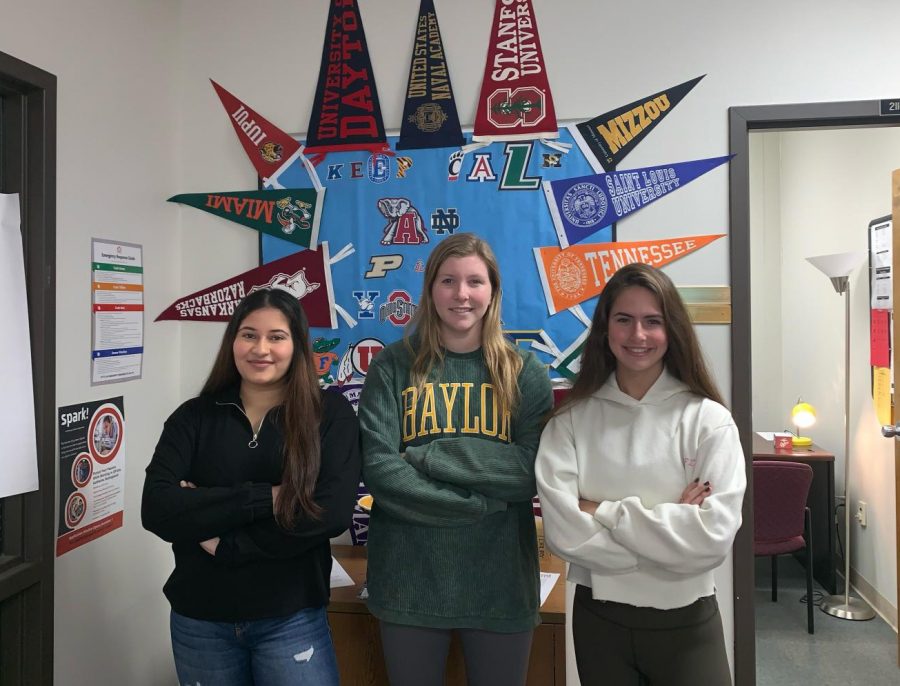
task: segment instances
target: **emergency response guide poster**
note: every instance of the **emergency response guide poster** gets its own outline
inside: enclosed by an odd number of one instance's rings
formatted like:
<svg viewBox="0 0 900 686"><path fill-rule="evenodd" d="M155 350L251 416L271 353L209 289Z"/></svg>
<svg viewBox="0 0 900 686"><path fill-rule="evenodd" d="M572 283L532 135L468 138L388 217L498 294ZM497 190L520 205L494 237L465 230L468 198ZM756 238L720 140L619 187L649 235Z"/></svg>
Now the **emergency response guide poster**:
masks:
<svg viewBox="0 0 900 686"><path fill-rule="evenodd" d="M59 514L56 552L57 557L123 526L125 453L122 449L125 429L123 396L105 400L87 402L60 408L58 418L60 467L59 472Z"/></svg>

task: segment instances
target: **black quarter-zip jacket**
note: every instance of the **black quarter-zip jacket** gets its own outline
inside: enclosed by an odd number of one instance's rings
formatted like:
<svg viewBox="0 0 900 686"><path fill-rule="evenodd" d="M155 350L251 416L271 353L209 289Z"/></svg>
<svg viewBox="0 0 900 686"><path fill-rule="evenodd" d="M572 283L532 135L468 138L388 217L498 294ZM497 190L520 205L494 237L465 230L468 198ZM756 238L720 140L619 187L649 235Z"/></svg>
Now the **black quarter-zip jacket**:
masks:
<svg viewBox="0 0 900 686"><path fill-rule="evenodd" d="M271 486L281 483L283 438L278 407L269 411L259 427L252 427L242 407L237 388L198 397L183 403L167 420L146 473L141 510L143 527L173 544L176 565L163 590L176 613L208 621L241 621L286 616L305 608L322 606L328 603L331 562L329 539L349 528L360 477L358 422L352 407L340 393L322 391L321 464L313 498L323 509L320 519L299 517L291 530L283 529L274 519ZM215 557L204 550L199 542L219 536ZM181 480L195 484L197 488L180 487Z"/></svg>

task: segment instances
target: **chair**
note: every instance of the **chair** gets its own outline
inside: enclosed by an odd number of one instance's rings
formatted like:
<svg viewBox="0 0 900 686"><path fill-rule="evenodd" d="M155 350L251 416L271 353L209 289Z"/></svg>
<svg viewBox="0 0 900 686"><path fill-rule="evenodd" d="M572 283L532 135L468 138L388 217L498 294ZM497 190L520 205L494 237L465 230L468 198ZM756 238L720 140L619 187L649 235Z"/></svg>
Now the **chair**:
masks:
<svg viewBox="0 0 900 686"><path fill-rule="evenodd" d="M772 601L777 603L777 556L805 549L805 560L807 591L807 628L809 634L814 634L812 581L812 566L813 554L810 511L806 504L813 473L810 465L787 461L753 461L754 546L754 556L771 556L772 574Z"/></svg>

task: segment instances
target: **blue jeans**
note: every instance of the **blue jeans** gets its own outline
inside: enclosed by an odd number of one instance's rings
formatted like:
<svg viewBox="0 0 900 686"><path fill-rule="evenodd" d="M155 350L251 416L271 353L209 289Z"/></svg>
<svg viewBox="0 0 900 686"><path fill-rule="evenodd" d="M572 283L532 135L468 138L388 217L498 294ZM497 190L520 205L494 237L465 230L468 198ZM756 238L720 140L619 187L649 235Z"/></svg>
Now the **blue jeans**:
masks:
<svg viewBox="0 0 900 686"><path fill-rule="evenodd" d="M315 686L339 686L337 665L325 608L307 608L287 617L233 623L196 620L171 612L170 626L174 656L179 683L183 686L280 686L303 684Z"/></svg>

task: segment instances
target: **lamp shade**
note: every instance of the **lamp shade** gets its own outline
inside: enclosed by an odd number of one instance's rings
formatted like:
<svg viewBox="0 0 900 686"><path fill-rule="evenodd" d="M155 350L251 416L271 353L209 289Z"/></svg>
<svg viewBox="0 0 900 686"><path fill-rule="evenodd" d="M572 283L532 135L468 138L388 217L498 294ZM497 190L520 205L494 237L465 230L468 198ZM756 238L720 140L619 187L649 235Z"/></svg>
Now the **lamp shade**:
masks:
<svg viewBox="0 0 900 686"><path fill-rule="evenodd" d="M849 276L856 268L862 264L868 254L864 251L853 251L842 253L807 257L806 260L822 272L829 278Z"/></svg>
<svg viewBox="0 0 900 686"><path fill-rule="evenodd" d="M791 416L792 423L800 429L805 429L811 427L816 421L816 412L814 407L808 403L804 402L799 402L792 408Z"/></svg>

